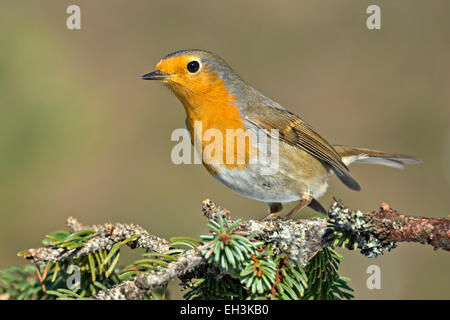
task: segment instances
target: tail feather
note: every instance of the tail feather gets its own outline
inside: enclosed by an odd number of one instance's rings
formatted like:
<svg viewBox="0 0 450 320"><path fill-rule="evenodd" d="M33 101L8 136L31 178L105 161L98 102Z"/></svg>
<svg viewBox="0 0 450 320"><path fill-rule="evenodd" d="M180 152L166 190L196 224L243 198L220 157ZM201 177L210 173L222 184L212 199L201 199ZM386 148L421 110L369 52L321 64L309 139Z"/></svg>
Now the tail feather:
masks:
<svg viewBox="0 0 450 320"><path fill-rule="evenodd" d="M345 164L348 165L354 162L376 164L388 166L401 169L404 168L404 164L412 164L421 163L422 161L413 157L405 155L395 154L374 150L364 148L350 147L338 145L334 145L335 150L338 152L342 159Z"/></svg>

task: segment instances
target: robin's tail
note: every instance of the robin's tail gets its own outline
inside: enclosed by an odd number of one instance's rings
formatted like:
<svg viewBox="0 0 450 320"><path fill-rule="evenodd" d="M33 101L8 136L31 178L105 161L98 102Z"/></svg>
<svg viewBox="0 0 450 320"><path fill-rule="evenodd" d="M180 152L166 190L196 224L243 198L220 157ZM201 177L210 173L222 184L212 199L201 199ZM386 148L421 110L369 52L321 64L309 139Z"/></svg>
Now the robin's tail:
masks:
<svg viewBox="0 0 450 320"><path fill-rule="evenodd" d="M342 159L345 164L348 165L354 162L363 163L376 164L388 166L401 169L404 168L404 164L412 164L421 163L422 161L413 157L404 155L394 154L384 152L380 151L362 148L350 147L338 145L333 145L334 149L338 152Z"/></svg>

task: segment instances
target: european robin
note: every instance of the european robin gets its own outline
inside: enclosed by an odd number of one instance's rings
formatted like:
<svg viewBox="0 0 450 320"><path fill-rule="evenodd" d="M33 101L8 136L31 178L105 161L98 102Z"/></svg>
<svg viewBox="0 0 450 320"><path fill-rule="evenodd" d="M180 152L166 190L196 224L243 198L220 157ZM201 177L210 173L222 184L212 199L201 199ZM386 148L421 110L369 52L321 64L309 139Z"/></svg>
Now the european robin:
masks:
<svg viewBox="0 0 450 320"><path fill-rule="evenodd" d="M203 164L214 177L229 188L246 197L265 202L269 208L269 213L264 219L275 219L282 210L282 203L300 201L286 216L286 220L306 205L321 213L327 213L317 200L326 191L330 174L334 173L347 186L353 190L360 190L360 186L349 173L348 165L354 162L380 164L403 169L403 164L411 164L421 162L413 157L368 149L330 144L298 116L264 95L245 82L223 59L214 53L202 50L182 50L170 54L161 59L153 72L143 75L142 80L159 80L171 90L183 105L187 115L186 124L192 141L198 138L201 142L199 152L205 151L211 142L201 134L210 128L223 135L222 150L214 150L225 159L233 161L208 161L204 153L202 159ZM272 174L262 174L262 169L271 165L267 158L253 159L262 144L248 139L244 132L250 132L256 135L265 135L270 144L274 142L278 143L278 164L276 172ZM237 149L234 143L236 138L245 138L245 161L237 162ZM238 132L231 143L227 143L227 130ZM201 126L196 125L200 120Z"/></svg>

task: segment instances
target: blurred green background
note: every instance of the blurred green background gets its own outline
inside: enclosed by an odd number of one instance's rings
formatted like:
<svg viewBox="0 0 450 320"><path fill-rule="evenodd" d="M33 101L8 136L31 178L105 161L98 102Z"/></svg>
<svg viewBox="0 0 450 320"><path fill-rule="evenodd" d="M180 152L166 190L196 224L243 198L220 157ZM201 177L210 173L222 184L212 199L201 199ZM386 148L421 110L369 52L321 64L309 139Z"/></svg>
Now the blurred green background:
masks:
<svg viewBox="0 0 450 320"><path fill-rule="evenodd" d="M24 248L37 247L45 234L64 227L67 216L73 215L86 225L108 221L138 223L161 237L186 235L196 237L206 232L206 222L201 213L201 201L208 197L230 210L233 217L260 218L267 213L265 204L241 197L214 180L201 165L172 165L170 134L175 129L184 127L185 112L174 96L156 83L140 80L141 75L151 71L162 56L179 49L200 48L214 51L226 59L240 75L259 90L301 116L331 142L373 148L414 155L424 160L424 164L401 170L376 166L357 165L352 167L353 176L363 185L359 194L348 189L334 177L321 203L328 207L333 196L344 199L345 205L363 210L376 209L382 201L407 214L448 218L450 203L450 1L297 1L80 1L42 0L38 2L1 0L0 5L0 268L26 263L15 254ZM395 251L375 259L367 259L358 253L340 250L344 257L341 274L349 277L357 299L450 299L450 257L448 252L434 251L428 246L401 243ZM373 31L366 29L366 9L369 4L379 4L382 11L382 29ZM66 9L71 3L81 6L81 30L68 30ZM381 267L381 291L366 288L367 267L374 264ZM177 287L172 285L173 297L180 297ZM301 213L308 216L313 213L308 209Z"/></svg>

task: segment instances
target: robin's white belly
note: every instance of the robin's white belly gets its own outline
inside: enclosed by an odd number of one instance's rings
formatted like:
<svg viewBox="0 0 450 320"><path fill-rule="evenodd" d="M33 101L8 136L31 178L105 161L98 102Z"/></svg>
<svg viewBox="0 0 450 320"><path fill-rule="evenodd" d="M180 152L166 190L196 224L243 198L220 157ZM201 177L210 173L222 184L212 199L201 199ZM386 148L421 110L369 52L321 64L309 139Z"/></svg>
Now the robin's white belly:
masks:
<svg viewBox="0 0 450 320"><path fill-rule="evenodd" d="M224 166L219 168L215 168L218 172L213 176L220 182L234 191L242 195L252 199L267 202L290 202L300 200L301 198L300 194L295 191L288 190L276 176L262 175L255 170L249 169L229 169Z"/></svg>

